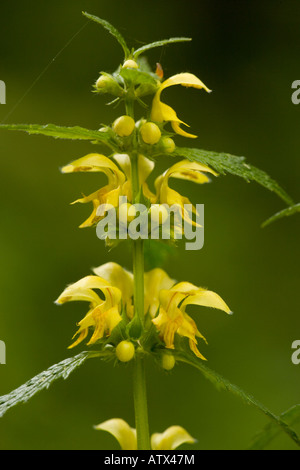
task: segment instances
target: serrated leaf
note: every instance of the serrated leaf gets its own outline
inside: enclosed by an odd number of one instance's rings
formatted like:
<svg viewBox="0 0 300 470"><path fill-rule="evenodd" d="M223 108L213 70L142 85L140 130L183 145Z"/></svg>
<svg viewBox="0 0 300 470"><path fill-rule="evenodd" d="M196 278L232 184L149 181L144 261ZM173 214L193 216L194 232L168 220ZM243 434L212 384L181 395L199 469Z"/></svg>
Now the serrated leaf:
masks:
<svg viewBox="0 0 300 470"><path fill-rule="evenodd" d="M8 394L0 397L0 418L11 408L18 404L25 403L41 390L48 389L53 382L60 378L67 379L72 372L84 363L87 359L95 357L107 356L108 352L92 351L94 352L83 352L77 355L52 366L48 369L39 374L15 390Z"/></svg>
<svg viewBox="0 0 300 470"><path fill-rule="evenodd" d="M167 45L180 42L187 42L192 40L191 38L179 37L174 37L176 38L172 38L164 40L157 41L143 46L135 51L133 55L134 59L135 59L141 54L151 49L164 46Z"/></svg>
<svg viewBox="0 0 300 470"><path fill-rule="evenodd" d="M281 219L282 218L293 215L299 212L300 212L300 203L299 202L298 204L291 206L277 213L271 217L262 224L262 227L265 227L274 222Z"/></svg>
<svg viewBox="0 0 300 470"><path fill-rule="evenodd" d="M269 190L275 193L289 205L293 205L293 201L287 193L279 186L277 182L270 177L267 173L247 163L244 157L235 156L227 153L219 153L200 149L188 148L183 148L177 147L173 153L174 155L186 158L192 161L196 161L203 164L210 166L220 174L224 174L229 173L242 178L248 182L250 181L254 181Z"/></svg>
<svg viewBox="0 0 300 470"><path fill-rule="evenodd" d="M275 424L275 423L271 422L266 425L262 431L255 436L249 450L263 450L279 435L282 430ZM285 422L288 426L294 425L300 422L300 405L298 404L288 410L280 415L280 419Z"/></svg>
<svg viewBox="0 0 300 470"><path fill-rule="evenodd" d="M92 15L86 12L82 12L83 15L90 20L95 22L99 24L105 28L112 35L113 35L122 47L125 54L125 58L129 58L130 52L125 40L119 31L112 25L107 21L100 18L94 15Z"/></svg>
<svg viewBox="0 0 300 470"><path fill-rule="evenodd" d="M175 351L173 353L177 360L188 364L199 370L204 376L207 379L218 388L216 389L228 391L244 401L245 403L254 407L263 413L277 426L283 431L300 447L300 440L296 432L285 422L279 417L274 414L252 396L220 375L203 364L203 362L187 353Z"/></svg>
<svg viewBox="0 0 300 470"><path fill-rule="evenodd" d="M100 143L106 144L110 147L109 141L111 137L111 133L108 131L101 132L99 131L86 129L78 126L72 127L64 127L51 124L44 125L34 124L13 124L9 125L0 125L0 130L6 130L21 131L29 133L27 134L32 134L48 136L58 139L83 140L96 141Z"/></svg>

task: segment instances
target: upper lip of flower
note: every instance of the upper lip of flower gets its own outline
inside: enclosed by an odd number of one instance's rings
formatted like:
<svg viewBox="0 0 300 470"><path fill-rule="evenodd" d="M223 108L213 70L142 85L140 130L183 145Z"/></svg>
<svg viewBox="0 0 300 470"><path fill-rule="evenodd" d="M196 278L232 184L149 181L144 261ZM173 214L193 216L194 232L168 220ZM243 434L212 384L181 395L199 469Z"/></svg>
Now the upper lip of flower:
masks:
<svg viewBox="0 0 300 470"><path fill-rule="evenodd" d="M208 92L211 92L201 80L194 75L189 73L180 73L182 74L177 74L162 82L159 88L154 97L152 105L151 116L151 120L155 122L161 123L167 121L171 122L174 132L180 135L191 138L196 138L197 136L188 133L181 129L180 124L183 124L189 127L186 123L179 119L174 109L164 103L160 100L162 91L166 88L172 86L177 85L181 85L187 87L191 87L199 89L204 89Z"/></svg>
<svg viewBox="0 0 300 470"><path fill-rule="evenodd" d="M174 450L185 443L194 444L196 441L182 426L171 426L162 433L156 433L151 435L151 446L152 450ZM128 423L121 419L115 418L93 427L97 430L100 430L108 432L113 435L118 442L123 450L137 450L137 440L136 429L129 426Z"/></svg>

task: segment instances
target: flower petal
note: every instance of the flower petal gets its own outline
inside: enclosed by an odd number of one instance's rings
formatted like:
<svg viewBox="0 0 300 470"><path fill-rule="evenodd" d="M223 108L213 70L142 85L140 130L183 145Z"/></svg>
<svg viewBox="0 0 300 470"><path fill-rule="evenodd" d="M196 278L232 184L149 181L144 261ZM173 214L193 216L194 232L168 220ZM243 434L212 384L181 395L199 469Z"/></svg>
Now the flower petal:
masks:
<svg viewBox="0 0 300 470"><path fill-rule="evenodd" d="M162 289L170 289L174 285L175 281L169 277L167 273L163 270L159 268L156 268L146 273L144 277L145 281L145 294L144 298L145 306L145 315L148 311L153 319L157 312L159 305L159 294Z"/></svg>
<svg viewBox="0 0 300 470"><path fill-rule="evenodd" d="M106 174L111 182L113 175L118 179L118 185L123 183L125 181L125 177L123 173L119 169L112 160L105 156L100 154L92 153L86 156L74 161L68 165L62 168L62 173L85 172L102 172Z"/></svg>
<svg viewBox="0 0 300 470"><path fill-rule="evenodd" d="M191 295L184 300L180 308L184 310L187 305L196 305L209 307L219 309L226 312L228 314L232 314L231 310L219 295L214 292L208 290L200 289L197 294Z"/></svg>
<svg viewBox="0 0 300 470"><path fill-rule="evenodd" d="M201 80L193 74L187 73L181 73L173 76L169 78L162 83L160 87L160 91L168 87L175 85L181 85L187 87L191 87L199 89L204 89L209 93L211 92Z"/></svg>
<svg viewBox="0 0 300 470"><path fill-rule="evenodd" d="M98 276L106 280L113 286L114 286L121 290L123 302L125 303L130 300L133 295L133 274L123 268L119 264L112 262L110 262L103 265L93 269L93 272Z"/></svg>
<svg viewBox="0 0 300 470"><path fill-rule="evenodd" d="M162 434L156 433L151 436L151 444L152 450L174 450L183 444L187 443L190 444L194 444L196 441L185 429L179 426L173 426L169 428Z"/></svg>
<svg viewBox="0 0 300 470"><path fill-rule="evenodd" d="M93 427L97 430L105 431L113 435L120 445L122 450L137 450L137 445L136 430L130 427L124 420L120 419L112 419Z"/></svg>

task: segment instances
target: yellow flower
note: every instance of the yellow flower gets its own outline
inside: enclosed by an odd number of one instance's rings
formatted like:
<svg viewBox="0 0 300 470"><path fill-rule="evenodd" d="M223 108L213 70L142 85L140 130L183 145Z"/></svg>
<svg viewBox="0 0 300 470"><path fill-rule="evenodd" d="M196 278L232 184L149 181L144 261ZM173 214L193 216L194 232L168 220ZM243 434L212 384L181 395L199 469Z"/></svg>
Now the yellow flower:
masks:
<svg viewBox="0 0 300 470"><path fill-rule="evenodd" d="M210 180L206 173L209 173L215 176L218 174L207 166L196 162L192 162L188 160L184 160L175 164L171 167L163 174L161 175L155 180L156 196L157 201L161 204L166 204L170 207L173 206L178 206L182 218L192 223L192 221L184 205L192 205L188 198L184 197L174 190L169 187L169 178L174 178L186 180L199 184L208 183ZM193 213L196 213L196 210L193 206Z"/></svg>
<svg viewBox="0 0 300 470"><path fill-rule="evenodd" d="M86 301L90 303L90 308L87 314L78 324L79 328L74 337L78 335L78 338L69 348L75 347L87 337L90 328L95 329L87 345L93 344L106 335L109 336L114 328L119 324L122 319L120 313L123 305L126 311L132 313L131 296L132 298L132 278L130 274L118 265L114 263L107 263L106 265L95 269L95 272L100 273L104 276L88 276L73 284L67 287L57 300L56 304L63 304L70 301ZM104 301L94 290L96 289L100 290L104 296Z"/></svg>
<svg viewBox="0 0 300 470"><path fill-rule="evenodd" d="M156 433L151 436L151 446L152 450L174 450L183 444L194 444L196 441L185 429L179 426L172 426L162 433ZM105 431L113 435L120 445L122 450L137 450L137 443L136 430L132 428L122 419L112 419L93 427L97 430Z"/></svg>
<svg viewBox="0 0 300 470"><path fill-rule="evenodd" d="M108 177L108 184L99 190L90 195L77 200L72 204L92 202L94 207L91 215L84 223L80 225L80 228L91 226L99 221L102 217L97 216L97 210L100 205L107 204L117 207L119 202L119 197L121 194L122 187L126 179L124 174L112 160L103 155L97 154L90 154L77 160L62 168L62 173L87 172L102 172Z"/></svg>
<svg viewBox="0 0 300 470"><path fill-rule="evenodd" d="M104 279L114 286L120 289L122 297L122 302L128 317L132 318L134 313L133 306L132 302L133 298L134 287L133 282L133 274L122 267L118 264L113 262L110 262L103 265L93 269L94 274Z"/></svg>
<svg viewBox="0 0 300 470"><path fill-rule="evenodd" d="M159 306L159 294L162 289L170 289L176 282L175 280L171 279L165 271L159 268L156 268L144 274L144 288L145 292L144 296L145 314L149 313L152 318L156 316Z"/></svg>
<svg viewBox="0 0 300 470"><path fill-rule="evenodd" d="M127 154L115 154L113 156L119 167L109 158L103 155L97 154L90 154L77 160L62 168L62 173L89 172L102 172L108 177L108 184L102 188L91 194L75 201L72 204L93 202L93 210L91 215L84 223L80 225L80 228L88 227L98 223L102 217L96 214L100 205L107 205L119 208L119 197L126 196L128 201L132 201L131 163L130 158ZM149 199L154 200L155 196L150 190L146 182L146 180L152 171L155 164L142 155L139 155L139 179L140 183L143 188L144 196Z"/></svg>
<svg viewBox="0 0 300 470"><path fill-rule="evenodd" d="M190 348L195 354L199 358L206 360L197 347L197 341L196 337L199 337L206 341L198 329L196 324L192 318L185 313L186 306L191 304L215 308L225 311L228 314L232 314L229 308L219 295L211 291L197 287L192 284L186 282L182 282L166 290L161 290L159 297L160 307L158 316L152 320L159 332L159 333L167 348L171 349L175 349L174 342L176 333L189 339L189 344Z"/></svg>
<svg viewBox="0 0 300 470"><path fill-rule="evenodd" d="M179 119L174 109L164 103L160 101L162 91L166 88L175 85L181 85L187 87L191 87L199 89L204 89L208 92L212 91L205 86L203 82L194 75L189 73L182 73L173 76L163 82L160 86L154 97L152 107L151 116L151 120L158 123L167 122L171 122L174 131L178 134L187 137L192 138L196 138L197 136L188 133L181 129L180 124L188 125Z"/></svg>
<svg viewBox="0 0 300 470"><path fill-rule="evenodd" d="M149 176L154 169L155 163L147 158L141 154L138 154L138 161L139 183L142 188L144 196L150 200L150 202L155 201L155 196L150 190L148 185L146 181ZM124 184L122 190L122 195L126 196L129 201L132 202L132 186L131 165L131 161L129 155L125 154L115 154L113 158L115 159L122 170L126 176L127 181Z"/></svg>

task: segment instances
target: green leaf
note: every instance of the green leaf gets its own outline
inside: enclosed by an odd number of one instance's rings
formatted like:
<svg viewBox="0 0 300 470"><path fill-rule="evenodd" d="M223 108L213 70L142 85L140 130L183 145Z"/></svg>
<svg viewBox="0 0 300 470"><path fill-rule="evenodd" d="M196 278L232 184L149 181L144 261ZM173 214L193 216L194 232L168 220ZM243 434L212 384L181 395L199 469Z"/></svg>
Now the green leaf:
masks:
<svg viewBox="0 0 300 470"><path fill-rule="evenodd" d="M300 212L300 203L299 202L298 204L291 206L277 213L273 216L267 220L262 224L262 227L265 227L274 222L284 217L293 215L296 213Z"/></svg>
<svg viewBox="0 0 300 470"><path fill-rule="evenodd" d="M275 423L271 422L266 425L262 431L255 436L249 450L263 450L279 435L282 430L275 424ZM294 425L300 422L300 405L298 404L288 410L280 415L280 419L285 422L288 426Z"/></svg>
<svg viewBox="0 0 300 470"><path fill-rule="evenodd" d="M4 130L23 131L29 134L36 134L48 136L60 139L83 140L95 141L106 144L110 146L109 142L111 137L111 132L107 131L102 132L94 130L89 130L78 126L72 127L64 127L58 126L51 124L44 125L32 124L18 124L16 125L12 124L10 125L0 125L0 130Z"/></svg>
<svg viewBox="0 0 300 470"><path fill-rule="evenodd" d="M87 359L95 357L106 357L110 353L107 351L100 352L95 351L91 352L83 352L77 355L52 366L48 369L39 374L15 390L8 394L0 397L0 418L11 408L18 404L25 403L36 394L41 391L48 388L54 381L60 378L67 379L72 372L84 363Z"/></svg>
<svg viewBox="0 0 300 470"><path fill-rule="evenodd" d="M172 38L164 40L157 41L146 45L138 49L134 52L133 57L135 59L141 54L151 49L164 46L167 45L180 42L187 42L192 40L191 38L179 37L174 37L176 38Z"/></svg>
<svg viewBox="0 0 300 470"><path fill-rule="evenodd" d="M149 85L153 87L154 91L155 92L158 87L158 81L157 77L153 74L152 74L134 69L131 69L123 68L119 73L120 76L124 78L127 82L129 82L135 86L142 85Z"/></svg>
<svg viewBox="0 0 300 470"><path fill-rule="evenodd" d="M225 153L219 153L205 150L189 148L183 148L177 147L172 155L175 155L210 166L220 174L224 174L229 173L233 175L238 176L246 180L247 182L254 181L269 190L275 193L289 205L293 205L293 201L287 193L265 172L249 164L245 161L245 157L240 157Z"/></svg>
<svg viewBox="0 0 300 470"><path fill-rule="evenodd" d="M130 51L123 37L119 31L112 25L109 22L98 17L90 14L86 12L82 12L82 14L90 20L95 22L101 25L112 35L113 35L122 47L125 54L125 58L128 58L130 54Z"/></svg>
<svg viewBox="0 0 300 470"><path fill-rule="evenodd" d="M203 364L203 362L195 357L185 352L174 351L174 356L180 361L189 364L197 369L212 383L220 390L228 391L244 401L245 403L254 407L266 415L275 425L280 427L300 448L300 439L294 430L290 428L288 424L279 417L274 414L263 405L256 400L255 398L244 391L237 386L231 383L226 379Z"/></svg>

